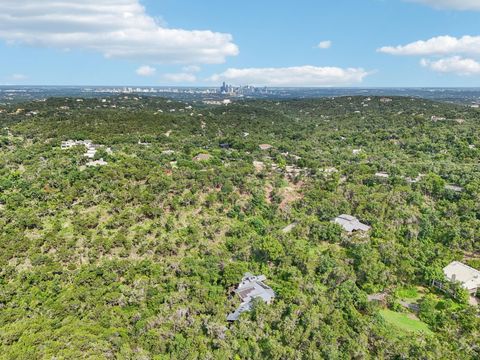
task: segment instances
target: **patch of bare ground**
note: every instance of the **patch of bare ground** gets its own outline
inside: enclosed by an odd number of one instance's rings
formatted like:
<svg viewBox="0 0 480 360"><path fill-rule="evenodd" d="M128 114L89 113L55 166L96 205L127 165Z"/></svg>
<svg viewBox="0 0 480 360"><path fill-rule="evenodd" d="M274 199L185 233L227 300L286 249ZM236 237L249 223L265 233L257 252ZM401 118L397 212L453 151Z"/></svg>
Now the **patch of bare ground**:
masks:
<svg viewBox="0 0 480 360"><path fill-rule="evenodd" d="M271 200L272 194L274 189L271 183L267 182L265 186L265 199L268 204L271 204L272 202L272 198Z"/></svg>
<svg viewBox="0 0 480 360"><path fill-rule="evenodd" d="M265 168L265 164L262 162L258 161L254 161L253 163L254 169L255 167L256 172L262 172Z"/></svg>
<svg viewBox="0 0 480 360"><path fill-rule="evenodd" d="M469 260L480 260L480 253L474 252L464 252L464 260L468 261Z"/></svg>
<svg viewBox="0 0 480 360"><path fill-rule="evenodd" d="M304 185L305 185L303 181L296 182L298 183L289 182L287 187L280 189L279 193L282 199L279 208L284 211L289 209L290 204L303 198L302 189Z"/></svg>

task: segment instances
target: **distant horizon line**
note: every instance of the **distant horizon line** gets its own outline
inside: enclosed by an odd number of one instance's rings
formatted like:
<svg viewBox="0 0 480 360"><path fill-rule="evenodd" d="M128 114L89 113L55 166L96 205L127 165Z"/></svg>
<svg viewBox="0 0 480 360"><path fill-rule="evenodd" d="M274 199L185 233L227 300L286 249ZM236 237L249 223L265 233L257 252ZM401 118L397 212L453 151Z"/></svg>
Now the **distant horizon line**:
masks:
<svg viewBox="0 0 480 360"><path fill-rule="evenodd" d="M340 86L310 87L275 87L251 85L232 85L238 87L242 87L251 86L257 88L265 88L275 90L280 90L284 89L293 90L317 90L350 89L356 90L401 89L476 89L480 90L480 86L475 87L473 86L467 86L463 87L459 86L368 86L364 87L354 86ZM181 89L217 89L221 86L216 86L196 85L198 86L174 85L29 85L7 84L0 84L0 88L12 87L19 88L143 88L166 89L170 88Z"/></svg>

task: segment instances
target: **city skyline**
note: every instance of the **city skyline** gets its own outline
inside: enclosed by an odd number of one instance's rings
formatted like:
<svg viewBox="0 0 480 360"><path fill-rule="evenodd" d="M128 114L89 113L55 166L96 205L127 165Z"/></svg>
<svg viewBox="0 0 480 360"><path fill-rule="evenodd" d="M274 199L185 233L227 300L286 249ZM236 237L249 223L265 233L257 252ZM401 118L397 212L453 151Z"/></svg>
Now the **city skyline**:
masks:
<svg viewBox="0 0 480 360"><path fill-rule="evenodd" d="M235 86L281 87L475 87L480 77L480 35L476 29L480 6L476 0L392 0L388 1L372 0L363 1L343 0L334 3L321 3L309 0L285 4L267 0L261 3L225 4L216 0L199 3L189 0L155 2L151 0L45 1L40 4L32 0L5 0L0 5L0 85L193 86L217 87L224 81Z"/></svg>

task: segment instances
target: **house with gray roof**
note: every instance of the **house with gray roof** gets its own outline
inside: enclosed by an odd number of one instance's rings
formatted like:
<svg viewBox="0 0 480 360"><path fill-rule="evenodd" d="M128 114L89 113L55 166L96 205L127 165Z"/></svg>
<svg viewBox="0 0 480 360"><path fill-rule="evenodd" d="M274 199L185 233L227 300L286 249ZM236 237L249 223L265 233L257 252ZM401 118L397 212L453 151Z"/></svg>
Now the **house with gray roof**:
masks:
<svg viewBox="0 0 480 360"><path fill-rule="evenodd" d="M336 223L343 227L343 229L349 233L352 233L356 231L365 231L363 232L369 231L371 227L367 225L362 223L355 217L349 215L343 214L332 220Z"/></svg>
<svg viewBox="0 0 480 360"><path fill-rule="evenodd" d="M452 184L447 184L446 186L445 184L445 189L453 191L458 193L463 192L464 188L460 186Z"/></svg>
<svg viewBox="0 0 480 360"><path fill-rule="evenodd" d="M238 308L227 316L227 321L236 321L243 312L250 311L256 298L270 305L275 297L274 291L268 286L263 283L266 279L265 275L256 276L250 273L246 273L235 292L240 298L242 302Z"/></svg>

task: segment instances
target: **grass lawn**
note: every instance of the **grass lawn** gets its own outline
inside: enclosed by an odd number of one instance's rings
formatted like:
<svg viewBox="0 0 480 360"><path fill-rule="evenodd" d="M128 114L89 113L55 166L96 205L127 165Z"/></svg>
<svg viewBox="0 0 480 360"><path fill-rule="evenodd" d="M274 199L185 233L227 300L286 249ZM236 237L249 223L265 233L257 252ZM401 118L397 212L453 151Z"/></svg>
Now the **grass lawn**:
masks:
<svg viewBox="0 0 480 360"><path fill-rule="evenodd" d="M397 289L396 293L399 298L404 299L413 299L415 300L421 297L421 295L416 287L406 287L408 288L403 288Z"/></svg>
<svg viewBox="0 0 480 360"><path fill-rule="evenodd" d="M428 325L421 321L408 317L408 314L399 313L386 309L382 309L384 310L380 310L380 313L386 322L402 330L412 332L418 332L422 331L428 334L432 334L432 331L428 327Z"/></svg>

